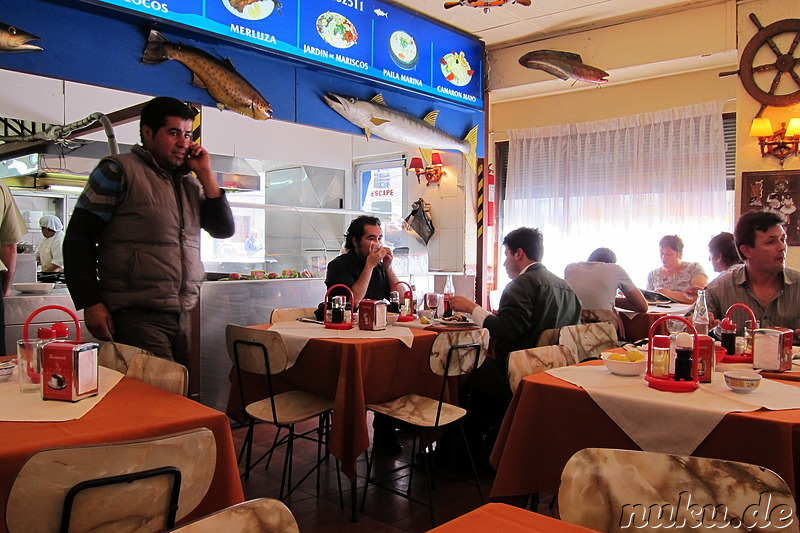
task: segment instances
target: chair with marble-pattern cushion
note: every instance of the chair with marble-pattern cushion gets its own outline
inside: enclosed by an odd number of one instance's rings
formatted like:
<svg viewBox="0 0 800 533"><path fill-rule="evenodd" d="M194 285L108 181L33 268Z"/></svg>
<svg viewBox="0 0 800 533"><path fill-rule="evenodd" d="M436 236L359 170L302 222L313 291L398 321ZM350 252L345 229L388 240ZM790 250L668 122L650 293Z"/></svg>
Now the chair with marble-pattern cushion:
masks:
<svg viewBox="0 0 800 533"><path fill-rule="evenodd" d="M134 356L138 354L154 355L153 353L141 348L116 342L108 341L101 344L98 354L98 365L116 370L124 374L127 374L130 363Z"/></svg>
<svg viewBox="0 0 800 533"><path fill-rule="evenodd" d="M175 522L189 514L204 498L211 484L216 464L216 443L213 433L206 427L181 433L134 441L43 449L33 454L24 464L13 483L6 506L6 523L9 533L51 532L60 531L74 533L102 533L153 532L171 528ZM70 505L70 492L78 491ZM174 471L180 472L176 482Z"/></svg>
<svg viewBox="0 0 800 533"><path fill-rule="evenodd" d="M466 375L474 371L484 360L488 344L488 331L484 329L463 331L447 331L439 333L429 355L429 365L433 373L442 376L440 391L437 399L411 393L388 402L366 405L368 410L390 417L398 422L401 427L413 433L410 462L393 470L390 475L390 482L401 469L409 469L413 475L413 469L416 458L423 458L428 484L428 498L427 503L412 498L409 481L407 491L401 491L390 485L379 482L371 477L375 453L368 454L367 467L362 504L362 511L366 502L367 490L371 484L429 507L431 523L435 527L435 521L431 489L432 482L431 461L433 440L425 437L451 425L457 426L467 452L471 469L482 503L484 499L476 469L470 453L461 420L467 413L464 408L445 402L449 382L452 378Z"/></svg>
<svg viewBox="0 0 800 533"><path fill-rule="evenodd" d="M314 307L300 307L298 308L278 308L273 310L270 316L270 323L293 321L299 318L315 318L314 312L318 309Z"/></svg>
<svg viewBox="0 0 800 533"><path fill-rule="evenodd" d="M578 362L598 357L602 351L618 347L618 337L615 325L605 322L597 322L577 325L565 326L560 329L558 344L568 347L572 352Z"/></svg>
<svg viewBox="0 0 800 533"><path fill-rule="evenodd" d="M140 353L133 356L125 376L133 378L174 393L186 397L188 393L188 372L186 367L176 362L156 356Z"/></svg>
<svg viewBox="0 0 800 533"><path fill-rule="evenodd" d="M172 533L226 533L230 532L243 533L298 533L299 529L296 521L290 510L280 501L268 498L260 498L241 503L230 507L173 530Z"/></svg>
<svg viewBox="0 0 800 533"><path fill-rule="evenodd" d="M775 472L757 465L718 459L629 450L587 448L575 453L563 469L558 496L559 511L562 520L604 532L657 531L695 532L700 530L747 531L799 531L794 498L785 481ZM743 521L753 529L733 527Z"/></svg>
<svg viewBox="0 0 800 533"><path fill-rule="evenodd" d="M319 467L322 460L322 448L328 417L334 406L334 401L297 390L277 393L273 385L272 376L287 370L288 356L286 345L277 332L230 324L226 327L226 341L229 354L233 361L241 401L248 419L248 428L239 457L239 462L246 451L244 479L248 479L250 470L267 457L267 468L275 449L283 445L287 445L279 494L281 500L295 489L292 485L293 455L294 441L299 438L314 440L317 445L318 455L316 464L301 480L298 485L316 469L317 475L317 489L319 490ZM256 420L271 424L278 428L271 447L252 465L251 460L255 425ZM245 390L244 372L262 375L268 397L248 404L245 399L248 395ZM319 418L319 425L311 432L295 434L295 424L315 418ZM280 437L282 429L288 430L288 435ZM309 436L314 431L317 437Z"/></svg>
<svg viewBox="0 0 800 533"><path fill-rule="evenodd" d="M509 384L512 392L515 392L520 381L526 376L542 372L551 369L570 365L575 363L574 357L569 347L558 345L551 345L510 352L508 359L508 366Z"/></svg>
<svg viewBox="0 0 800 533"><path fill-rule="evenodd" d="M545 329L540 335L537 341L537 347L544 346L557 345L559 341L560 328Z"/></svg>

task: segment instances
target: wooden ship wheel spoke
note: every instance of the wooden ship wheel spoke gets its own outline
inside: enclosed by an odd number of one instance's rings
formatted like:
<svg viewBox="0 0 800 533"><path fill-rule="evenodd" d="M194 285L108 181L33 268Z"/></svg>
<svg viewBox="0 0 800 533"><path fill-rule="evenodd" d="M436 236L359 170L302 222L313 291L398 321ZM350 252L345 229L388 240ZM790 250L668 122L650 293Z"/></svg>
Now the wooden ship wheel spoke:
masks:
<svg viewBox="0 0 800 533"><path fill-rule="evenodd" d="M800 19L786 19L764 26L759 22L755 14L751 13L750 18L759 30L748 43L742 52L738 72L745 90L756 100L765 106L783 107L793 105L800 102L800 75L795 69L800 61L795 54L800 43ZM759 51L765 46L775 55L775 62L756 65L754 62ZM775 70L775 74L767 91L760 86L754 75ZM775 38L784 34L793 34L793 38L786 53L782 51ZM785 76L788 83L781 83ZM762 75L761 82L766 79ZM777 92L780 86L781 92Z"/></svg>

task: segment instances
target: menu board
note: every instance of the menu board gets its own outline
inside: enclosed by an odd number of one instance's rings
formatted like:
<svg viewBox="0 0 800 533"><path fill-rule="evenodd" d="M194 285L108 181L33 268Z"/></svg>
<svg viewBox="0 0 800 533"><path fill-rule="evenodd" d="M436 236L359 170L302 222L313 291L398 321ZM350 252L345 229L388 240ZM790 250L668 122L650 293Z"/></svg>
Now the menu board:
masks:
<svg viewBox="0 0 800 533"><path fill-rule="evenodd" d="M342 69L479 108L483 107L482 75L484 48L482 41L433 22L411 11L376 0L87 0L93 3L110 5L170 21L235 40Z"/></svg>

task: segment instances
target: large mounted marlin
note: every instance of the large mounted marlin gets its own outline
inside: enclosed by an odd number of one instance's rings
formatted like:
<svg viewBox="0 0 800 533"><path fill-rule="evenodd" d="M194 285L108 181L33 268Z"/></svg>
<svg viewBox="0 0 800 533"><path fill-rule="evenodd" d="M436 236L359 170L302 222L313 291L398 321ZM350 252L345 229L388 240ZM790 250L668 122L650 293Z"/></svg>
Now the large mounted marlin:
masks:
<svg viewBox="0 0 800 533"><path fill-rule="evenodd" d="M386 140L418 147L425 161L430 163L432 150L453 150L463 153L468 164L473 171L477 172L477 157L476 152L478 125L474 126L463 140L454 137L435 127L438 111L429 112L422 120L403 112L387 107L380 93L369 101L328 93L322 97L328 105L347 120L364 130L367 138L373 133Z"/></svg>

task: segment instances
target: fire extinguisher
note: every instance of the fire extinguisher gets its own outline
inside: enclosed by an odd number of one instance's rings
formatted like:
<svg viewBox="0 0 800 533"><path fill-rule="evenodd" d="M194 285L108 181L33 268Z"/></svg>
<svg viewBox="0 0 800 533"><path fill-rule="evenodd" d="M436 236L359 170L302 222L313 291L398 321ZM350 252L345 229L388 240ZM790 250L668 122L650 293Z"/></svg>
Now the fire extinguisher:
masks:
<svg viewBox="0 0 800 533"><path fill-rule="evenodd" d="M487 200L485 221L487 226L493 226L495 221L495 176L492 169L492 165L490 163L487 168L487 176L486 180L487 184L486 200Z"/></svg>

